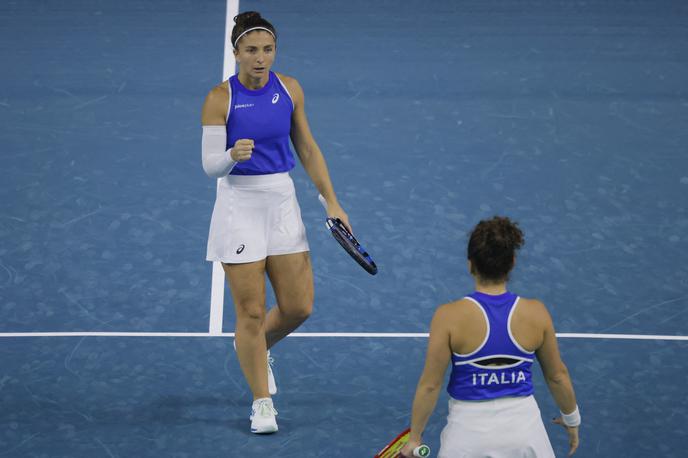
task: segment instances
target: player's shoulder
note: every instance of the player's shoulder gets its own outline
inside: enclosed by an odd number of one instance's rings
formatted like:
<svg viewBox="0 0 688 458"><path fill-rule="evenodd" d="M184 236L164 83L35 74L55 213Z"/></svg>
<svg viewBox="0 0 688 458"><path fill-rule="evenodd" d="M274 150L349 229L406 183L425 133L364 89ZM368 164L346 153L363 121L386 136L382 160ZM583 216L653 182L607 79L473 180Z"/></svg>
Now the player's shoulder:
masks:
<svg viewBox="0 0 688 458"><path fill-rule="evenodd" d="M293 77L279 72L275 72L276 76L280 79L290 93L294 96L299 96L303 91L297 79Z"/></svg>
<svg viewBox="0 0 688 458"><path fill-rule="evenodd" d="M519 307L523 307L524 309L537 310L541 310L546 309L545 304L540 300L536 298L531 298L523 297L519 296L519 304L518 302Z"/></svg>
<svg viewBox="0 0 688 458"><path fill-rule="evenodd" d="M214 98L212 99L221 98L228 98L228 79L218 84L211 89L208 94L208 98Z"/></svg>
<svg viewBox="0 0 688 458"><path fill-rule="evenodd" d="M226 81L212 88L209 92L205 100L202 111L201 120L202 125L212 125L221 124L225 118L229 101L228 86Z"/></svg>
<svg viewBox="0 0 688 458"><path fill-rule="evenodd" d="M433 317L433 327L441 329L446 329L450 334L456 332L463 332L464 330L484 321L482 309L472 301L464 297L438 306Z"/></svg>
<svg viewBox="0 0 688 458"><path fill-rule="evenodd" d="M224 81L211 89L207 95L205 102L205 105L209 107L223 107L227 105L229 100L228 86L228 82Z"/></svg>
<svg viewBox="0 0 688 458"><path fill-rule="evenodd" d="M285 84L290 85L297 85L299 84L296 78L286 74L279 72L274 72L277 77Z"/></svg>
<svg viewBox="0 0 688 458"><path fill-rule="evenodd" d="M535 298L531 298L519 297L519 302L518 304L519 312L533 318L538 319L546 319L549 317L549 313L544 303L540 300Z"/></svg>
<svg viewBox="0 0 688 458"><path fill-rule="evenodd" d="M476 306L474 302L467 298L464 297L459 299L440 305L437 309L436 313L445 316L453 316L470 314L479 311Z"/></svg>

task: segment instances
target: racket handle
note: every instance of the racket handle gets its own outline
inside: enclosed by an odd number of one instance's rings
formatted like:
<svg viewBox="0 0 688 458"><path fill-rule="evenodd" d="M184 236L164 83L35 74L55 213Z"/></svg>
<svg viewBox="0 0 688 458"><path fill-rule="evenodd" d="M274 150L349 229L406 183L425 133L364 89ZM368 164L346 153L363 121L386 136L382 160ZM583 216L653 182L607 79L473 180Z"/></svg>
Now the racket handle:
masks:
<svg viewBox="0 0 688 458"><path fill-rule="evenodd" d="M422 458L426 458L430 456L430 447L424 444L422 444L414 449L413 452L413 456L415 457Z"/></svg>
<svg viewBox="0 0 688 458"><path fill-rule="evenodd" d="M328 208L327 203L323 196L320 193L318 196L318 199L322 205L325 208L326 212Z"/></svg>

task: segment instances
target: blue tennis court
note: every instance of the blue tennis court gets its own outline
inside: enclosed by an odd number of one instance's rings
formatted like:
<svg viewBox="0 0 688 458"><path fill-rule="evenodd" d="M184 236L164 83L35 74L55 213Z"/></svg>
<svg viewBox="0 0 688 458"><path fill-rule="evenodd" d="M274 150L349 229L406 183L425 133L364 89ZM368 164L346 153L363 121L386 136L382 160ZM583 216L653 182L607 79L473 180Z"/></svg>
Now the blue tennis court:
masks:
<svg viewBox="0 0 688 458"><path fill-rule="evenodd" d="M292 172L309 238L316 286L314 313L295 335L274 348L280 433L258 438L248 431L250 395L232 348L233 308L227 291L223 309L213 309L212 265L203 259L216 185L201 169L200 110L207 91L222 80L227 4L218 0L102 1L66 0L62 2L7 2L0 6L0 364L0 457L370 457L409 424L412 398L424 358L429 321L436 306L470 293L473 284L465 266L467 233L480 219L503 213L519 221L527 237L510 285L513 291L545 301L553 317L582 412L580 457L683 457L688 446L686 384L688 380L688 90L688 5L679 1L440 1L376 2L240 1L239 10L258 10L274 24L279 34L276 70L296 77L304 89L311 128L327 159L337 193L357 233L376 260L380 272L373 278L353 263L328 234L315 189L300 166ZM546 422L558 412L537 369L535 393L557 456L566 456L566 432ZM447 410L444 393L423 437L436 453Z"/></svg>

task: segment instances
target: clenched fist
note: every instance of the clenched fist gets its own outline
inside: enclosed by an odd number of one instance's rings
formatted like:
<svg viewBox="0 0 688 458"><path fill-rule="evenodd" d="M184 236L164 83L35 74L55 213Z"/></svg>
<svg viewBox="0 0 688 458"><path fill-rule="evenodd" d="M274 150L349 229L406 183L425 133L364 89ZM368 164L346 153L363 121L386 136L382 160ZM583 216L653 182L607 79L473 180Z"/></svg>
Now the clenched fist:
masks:
<svg viewBox="0 0 688 458"><path fill-rule="evenodd" d="M251 157L254 146L254 141L250 139L238 139L235 143L230 152L232 159L238 162L243 162L248 161Z"/></svg>

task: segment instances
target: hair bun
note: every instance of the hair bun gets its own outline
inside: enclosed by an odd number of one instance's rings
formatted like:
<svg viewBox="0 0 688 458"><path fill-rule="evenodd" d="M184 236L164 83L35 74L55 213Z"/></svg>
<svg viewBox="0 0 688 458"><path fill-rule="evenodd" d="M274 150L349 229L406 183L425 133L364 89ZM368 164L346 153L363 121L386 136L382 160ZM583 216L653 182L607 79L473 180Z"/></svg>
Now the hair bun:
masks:
<svg viewBox="0 0 688 458"><path fill-rule="evenodd" d="M241 24L260 19L261 17L260 13L255 11L248 11L239 14L234 17L234 22L239 25Z"/></svg>
<svg viewBox="0 0 688 458"><path fill-rule="evenodd" d="M232 28L231 39L231 43L234 48L237 49L239 39L247 33L257 29L263 29L268 31L273 37L276 43L276 31L272 24L264 18L263 18L259 12L253 11L246 11L234 17L235 26Z"/></svg>
<svg viewBox="0 0 688 458"><path fill-rule="evenodd" d="M515 222L506 217L496 216L488 220L481 220L470 233L468 248L468 258L472 263L472 273L477 274L484 280L493 281L505 281L513 267L515 254L524 243L523 233Z"/></svg>

